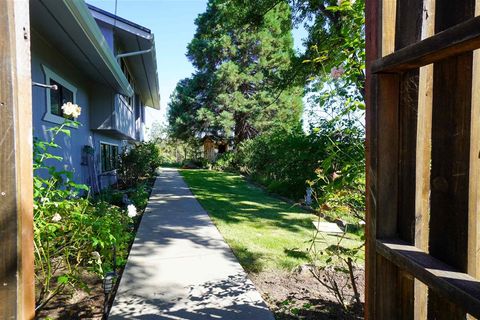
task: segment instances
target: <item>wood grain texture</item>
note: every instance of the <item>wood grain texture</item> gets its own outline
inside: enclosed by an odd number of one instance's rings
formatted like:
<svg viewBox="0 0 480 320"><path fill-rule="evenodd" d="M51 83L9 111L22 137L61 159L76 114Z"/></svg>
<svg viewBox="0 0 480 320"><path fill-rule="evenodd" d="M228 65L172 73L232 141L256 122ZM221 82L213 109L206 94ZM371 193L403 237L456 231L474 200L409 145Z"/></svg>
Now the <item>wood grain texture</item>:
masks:
<svg viewBox="0 0 480 320"><path fill-rule="evenodd" d="M0 302L0 318L5 319L17 319L16 303L17 295L17 289L16 270L18 269L17 258L17 246L16 242L17 228L16 203L15 154L14 120L15 112L14 98L11 85L14 70L12 65L15 61L12 56L11 39L13 13L10 3L5 1L0 3L0 32L3 36L0 39L0 56L2 60L0 72L0 114L0 130L4 133L0 142L0 185L0 195L1 199L0 204L0 256Z"/></svg>
<svg viewBox="0 0 480 320"><path fill-rule="evenodd" d="M473 52L472 81L472 98L471 121L470 146L470 161L469 184L469 194L468 251L468 273L474 277L480 278L480 219L479 215L480 205L480 89L480 49ZM480 0L476 0L475 13L476 17L480 15Z"/></svg>
<svg viewBox="0 0 480 320"><path fill-rule="evenodd" d="M30 24L29 3L25 1L14 1L15 20L16 68L16 100L15 142L16 162L18 221L17 243L18 243L17 253L19 257L19 292L20 298L17 305L19 319L30 319L34 318L35 298L34 253L33 240L33 164L32 152L33 148L32 107L32 92L30 42Z"/></svg>
<svg viewBox="0 0 480 320"><path fill-rule="evenodd" d="M399 86L399 75L382 74L378 76L377 109L377 130L378 134L377 139L378 154L377 173L377 215L376 220L377 224L376 232L377 238L389 237L397 235L398 205L398 174L394 174L398 172L399 114L398 108Z"/></svg>
<svg viewBox="0 0 480 320"><path fill-rule="evenodd" d="M402 269L412 274L431 288L436 293L447 299L446 307L450 309L450 304L455 303L461 306L475 316L480 316L480 281L454 268L435 258L423 251L399 239L377 240L377 250L381 255ZM443 314L438 313L440 319L455 319L447 312ZM439 305L438 310L443 309Z"/></svg>
<svg viewBox="0 0 480 320"><path fill-rule="evenodd" d="M480 48L480 17L476 17L463 22L450 29L438 33L433 36L406 47L375 61L372 66L372 73L386 73L401 72L421 67L436 62L474 50ZM455 0L450 2L456 4Z"/></svg>
<svg viewBox="0 0 480 320"><path fill-rule="evenodd" d="M468 192L469 168L471 84L472 53L461 55L435 64L432 127L431 195L429 250L431 255L464 272L467 271ZM443 314L441 309L433 306L440 306L444 303L440 302L429 305L429 313L436 311ZM431 295L429 301L433 301L435 296Z"/></svg>
<svg viewBox="0 0 480 320"><path fill-rule="evenodd" d="M398 108L399 116L399 141L398 145L399 149L398 168L399 183L398 206L398 236L409 243L414 243L415 215L415 191L416 153L417 119L418 107L418 96L419 74L418 70L410 70L400 75L399 92L399 104ZM397 2L397 23L395 35L395 50L399 50L406 46L420 41L421 36L422 8L422 2L415 0L406 0Z"/></svg>
<svg viewBox="0 0 480 320"><path fill-rule="evenodd" d="M377 194L376 237L391 237L396 236L398 228L398 196L399 180L398 171L399 131L399 113L398 109L399 79L398 75L383 74L378 76L377 109L377 144L378 150L377 156L378 160L377 167ZM398 271L396 266L386 259L380 258L377 253L375 271L376 282L375 287L375 313L373 319L396 319L394 315L398 315L398 310L402 310L398 296Z"/></svg>
<svg viewBox="0 0 480 320"><path fill-rule="evenodd" d="M382 0L381 3L382 12L381 16L382 26L382 31L380 39L382 39L381 49L382 57L391 54L395 49L395 36L396 16L396 12L397 0Z"/></svg>
<svg viewBox="0 0 480 320"><path fill-rule="evenodd" d="M471 121L470 146L470 160L469 183L468 236L468 274L477 279L480 279L480 219L479 215L480 205L480 92L478 88L480 88L480 50L473 51L472 82L472 98ZM475 7L475 16L480 16L480 0L476 0ZM468 315L469 320L476 319L472 316Z"/></svg>
<svg viewBox="0 0 480 320"><path fill-rule="evenodd" d="M28 1L1 1L0 6L0 41L0 104L0 151L0 208L0 319L33 319L34 313L33 232L32 152L31 83L29 31L29 18Z"/></svg>
<svg viewBox="0 0 480 320"><path fill-rule="evenodd" d="M377 112L375 100L376 100L376 76L371 73L371 63L380 56L380 49L379 24L377 23L379 15L379 0L366 0L366 31L366 81L365 85L366 91L366 193L366 224L365 231L366 237L365 260L365 319L373 319L375 310L376 255L376 248L375 244L376 234L376 191L377 145Z"/></svg>
<svg viewBox="0 0 480 320"><path fill-rule="evenodd" d="M467 272L468 256L468 198L471 107L472 73L472 51L461 55L443 60L434 65L434 85L432 127L431 203L429 249L430 254L462 272ZM459 0L454 2L447 0L436 0L435 29L437 33L457 26L465 21L474 18L474 0ZM465 311L459 307L451 306L448 299L433 292L429 292L429 299L428 312L431 318L448 316L452 319L465 319Z"/></svg>
<svg viewBox="0 0 480 320"><path fill-rule="evenodd" d="M421 250L428 252L429 219L430 219L430 179L431 145L432 112L433 94L433 63L419 69L418 107L416 163L415 214L415 246ZM428 302L428 287L419 280L415 280L414 287L414 299L415 303L414 320L422 320L427 318ZM434 35L435 29L435 0L425 0L423 3L421 39L425 39Z"/></svg>
<svg viewBox="0 0 480 320"><path fill-rule="evenodd" d="M420 69L419 82L419 99L418 112L417 135L416 169L415 210L415 246L424 251L428 252L429 225L430 215L430 179L431 145L432 111L433 79L433 65L429 65ZM415 281L415 304L416 306L414 318L418 320L426 319L427 315L427 287L419 281Z"/></svg>

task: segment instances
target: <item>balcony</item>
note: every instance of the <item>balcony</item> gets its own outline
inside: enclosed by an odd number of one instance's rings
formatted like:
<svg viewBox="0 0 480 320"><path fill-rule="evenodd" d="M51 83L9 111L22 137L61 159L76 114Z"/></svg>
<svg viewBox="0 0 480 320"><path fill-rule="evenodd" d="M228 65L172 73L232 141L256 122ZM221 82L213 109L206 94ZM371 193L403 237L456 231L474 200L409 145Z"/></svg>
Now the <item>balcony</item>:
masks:
<svg viewBox="0 0 480 320"><path fill-rule="evenodd" d="M125 97L121 95L115 95L115 107L114 120L115 128L118 132L132 140L137 140L136 133L136 126L135 115L133 107L129 105Z"/></svg>
<svg viewBox="0 0 480 320"><path fill-rule="evenodd" d="M138 133L134 108L129 105L126 98L124 96L117 94L113 95L108 89L102 90L97 87L97 90L91 98L90 123L91 129L110 136L113 138L125 140L139 140L140 136Z"/></svg>

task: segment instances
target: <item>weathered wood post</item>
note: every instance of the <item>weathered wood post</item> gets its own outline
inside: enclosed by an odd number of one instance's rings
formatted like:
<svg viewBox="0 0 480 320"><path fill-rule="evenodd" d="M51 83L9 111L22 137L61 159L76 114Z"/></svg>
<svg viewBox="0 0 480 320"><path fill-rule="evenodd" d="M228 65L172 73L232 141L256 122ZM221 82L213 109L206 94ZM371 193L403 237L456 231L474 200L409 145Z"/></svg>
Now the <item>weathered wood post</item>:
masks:
<svg viewBox="0 0 480 320"><path fill-rule="evenodd" d="M34 304L33 231L32 134L30 44L29 1L0 1L0 319L32 319L34 315Z"/></svg>
<svg viewBox="0 0 480 320"><path fill-rule="evenodd" d="M480 0L366 0L367 74L367 196L366 261L366 319L464 319L470 315L480 319L480 222L479 216L480 138L480 93Z"/></svg>

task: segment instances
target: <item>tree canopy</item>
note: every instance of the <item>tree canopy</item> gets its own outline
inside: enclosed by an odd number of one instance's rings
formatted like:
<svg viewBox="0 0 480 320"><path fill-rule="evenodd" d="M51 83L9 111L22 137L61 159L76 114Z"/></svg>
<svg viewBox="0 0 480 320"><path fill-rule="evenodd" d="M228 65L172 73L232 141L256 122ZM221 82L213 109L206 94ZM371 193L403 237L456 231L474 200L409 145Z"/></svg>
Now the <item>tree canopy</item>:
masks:
<svg viewBox="0 0 480 320"><path fill-rule="evenodd" d="M208 134L230 138L234 137L236 142L241 142L273 127L294 125L299 122L302 111L303 87L288 80L295 58L293 47L291 9L286 1L281 1L251 23L245 20L251 7L243 1L210 0L205 12L196 19L197 30L193 39L188 46L187 55L197 70L192 76L179 82L171 98L169 116L172 133L177 136L185 138ZM239 26L239 21L246 22Z"/></svg>

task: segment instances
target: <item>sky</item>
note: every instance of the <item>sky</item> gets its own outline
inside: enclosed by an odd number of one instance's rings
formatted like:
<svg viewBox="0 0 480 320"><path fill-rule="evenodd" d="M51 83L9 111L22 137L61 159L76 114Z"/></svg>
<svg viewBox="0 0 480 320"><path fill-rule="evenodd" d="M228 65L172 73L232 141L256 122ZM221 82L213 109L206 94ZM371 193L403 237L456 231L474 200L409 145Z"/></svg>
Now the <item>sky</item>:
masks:
<svg viewBox="0 0 480 320"><path fill-rule="evenodd" d="M185 55L187 45L193 38L196 28L194 22L197 16L205 11L207 0L117 0L117 15L150 29L155 37L157 63L161 100L161 109L157 111L151 108L147 108L146 123L147 130L153 123L157 121L166 123L166 116L169 98L178 81L191 75L194 69ZM115 0L87 0L88 3L115 14ZM305 29L294 30L295 47L301 51L301 38L305 36Z"/></svg>

